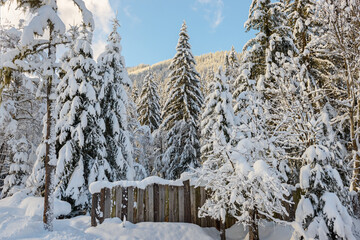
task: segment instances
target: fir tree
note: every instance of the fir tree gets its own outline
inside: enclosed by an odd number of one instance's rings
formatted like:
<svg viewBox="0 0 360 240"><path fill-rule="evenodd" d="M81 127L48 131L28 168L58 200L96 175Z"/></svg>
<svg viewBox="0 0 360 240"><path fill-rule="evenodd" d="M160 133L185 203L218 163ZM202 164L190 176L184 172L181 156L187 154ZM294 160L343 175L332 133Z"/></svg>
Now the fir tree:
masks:
<svg viewBox="0 0 360 240"><path fill-rule="evenodd" d="M160 102L158 94L157 86L152 73L149 69L149 73L146 76L143 83L139 101L137 105L137 111L139 115L139 121L141 125L148 125L152 133L155 130L160 126L161 122Z"/></svg>
<svg viewBox="0 0 360 240"><path fill-rule="evenodd" d="M286 12L288 15L288 20L287 24L291 29L294 42L299 52L296 54L298 65L299 79L302 85L302 91L307 94L314 107L319 111L324 103L324 96L320 96L320 89L324 87L325 83L330 76L331 72L334 68L329 58L323 52L323 45L318 36L324 34L324 25L315 19L316 3L312 0L296 0L294 1L288 1L286 8Z"/></svg>
<svg viewBox="0 0 360 240"><path fill-rule="evenodd" d="M225 58L224 67L225 71L224 73L227 78L227 82L229 85L230 91L232 94L235 81L235 80L238 76L238 70L240 66L239 61L237 55L233 46L232 46L231 50L229 54L230 55L226 54Z"/></svg>
<svg viewBox="0 0 360 240"><path fill-rule="evenodd" d="M15 139L10 142L14 156L12 156L12 160L10 166L9 172L4 181L4 185L3 189L1 193L1 197L10 196L20 190L25 188L25 183L31 171L31 162L29 162L29 157L31 149L30 144L24 136L22 136L18 139Z"/></svg>
<svg viewBox="0 0 360 240"><path fill-rule="evenodd" d="M181 173L189 169L189 167L195 167L199 166L200 149L199 144L198 127L197 122L203 100L199 78L199 74L195 71L195 61L191 51L186 23L184 22L181 29L176 53L169 68L171 71L167 88L167 100L164 106L162 115L163 121L162 127L168 132L167 137L167 149L163 158L165 173L165 177L169 179L174 179L179 177Z"/></svg>
<svg viewBox="0 0 360 240"><path fill-rule="evenodd" d="M317 239L321 240L334 239L355 240L352 231L352 219L344 205L346 202L342 201L347 194L339 173L335 168L334 163L336 164L336 159L333 153L326 147L322 145L311 145L304 153L303 157L305 164L300 171L300 187L304 193L297 207L296 214L296 218L293 224L295 230L292 236L292 240L301 239Z"/></svg>
<svg viewBox="0 0 360 240"><path fill-rule="evenodd" d="M136 82L133 82L133 84L131 94L132 101L137 105L137 102L139 99L138 100L139 96L139 90Z"/></svg>
<svg viewBox="0 0 360 240"><path fill-rule="evenodd" d="M64 63L62 68L65 73L58 86L57 91L58 91L57 108L58 118L56 126L58 155L56 170L57 182L57 194L60 198L70 202L73 206L73 210L86 209L90 204L90 200L91 196L88 190L89 184L96 180L105 180L109 176L111 172L109 164L104 163L106 156L102 126L104 125L103 120L99 116L99 109L95 87L98 77L95 72L96 64L92 58L91 39L91 33L87 31L87 27L83 24L80 38L76 39L76 30L72 33L75 43L70 46L70 50L65 55L63 59ZM93 166L103 162L103 169L96 169L96 173L94 173Z"/></svg>
<svg viewBox="0 0 360 240"><path fill-rule="evenodd" d="M1 78L0 83L0 138L1 174L5 177L1 197L9 196L23 189L29 176L36 157L34 151L41 140L41 117L44 113L44 102L35 98L36 87L40 82L39 78L27 76L20 71L12 71L10 79ZM16 46L20 44L21 31L12 27L3 25L0 29L0 54L6 54L6 52L13 50ZM4 72L0 69L0 73L3 77ZM18 28L22 28L20 24Z"/></svg>
<svg viewBox="0 0 360 240"><path fill-rule="evenodd" d="M226 79L220 67L218 73L214 76L214 80L210 84L211 93L206 97L205 102L205 108L201 117L201 140L202 144L201 151L201 161L204 162L209 158L213 158L214 151L214 147L217 146L214 142L220 142L222 146L226 145L230 142L230 138L232 133L232 128L234 124L234 115L232 107L232 99Z"/></svg>
<svg viewBox="0 0 360 240"><path fill-rule="evenodd" d="M279 104L272 98L278 94L279 87L273 72L277 68L286 70L286 65L281 65L277 56L282 55L291 59L297 51L296 47L293 42L291 33L285 24L287 19L284 10L284 6L282 2L273 2L269 0L253 0L250 8L248 20L245 23L246 30L258 30L256 37L248 41L243 48L244 53L241 62L239 71L240 75L235 82L233 97L235 101L240 103L235 105L234 111L237 113L243 108L242 103L245 97L243 93L247 91L249 85L255 80L258 90L263 92L265 99L271 103L269 111L275 112Z"/></svg>
<svg viewBox="0 0 360 240"><path fill-rule="evenodd" d="M200 177L198 181L203 184L212 192L211 196L200 209L201 216L210 216L224 222L227 215L232 215L241 223L249 227L249 239L254 240L259 240L259 231L258 226L260 222L261 216L276 221L273 217L275 213L283 215L288 214L283 206L283 202L288 202L284 197L289 195L286 184L282 184L286 179L286 174L284 174L285 164L276 160L285 152L276 146L273 138L268 138L269 134L266 125L269 114L265 111L264 102L261 98L261 94L254 89L248 93L248 108L242 112L241 117L238 121L238 126L234 126L229 143L222 141L220 137L214 138L213 154L204 163L202 168L198 170Z"/></svg>
<svg viewBox="0 0 360 240"><path fill-rule="evenodd" d="M99 98L101 111L101 115L105 122L105 142L107 154L107 161L109 162L112 173L108 180L114 181L119 180L134 180L134 171L133 148L130 139L130 135L128 127L128 115L127 111L128 97L125 87L130 87L132 83L127 74L125 66L125 61L121 53L121 46L120 44L121 38L117 30L119 25L117 20L114 20L113 25L113 29L108 38L108 44L106 45L106 49L98 58L98 74L102 76L102 81L99 86L100 88Z"/></svg>

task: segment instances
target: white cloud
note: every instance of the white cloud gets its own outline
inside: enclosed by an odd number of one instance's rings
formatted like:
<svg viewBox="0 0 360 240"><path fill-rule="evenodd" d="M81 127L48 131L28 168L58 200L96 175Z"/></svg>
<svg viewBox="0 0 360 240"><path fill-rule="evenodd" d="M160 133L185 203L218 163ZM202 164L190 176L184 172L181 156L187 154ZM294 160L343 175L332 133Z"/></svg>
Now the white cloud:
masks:
<svg viewBox="0 0 360 240"><path fill-rule="evenodd" d="M99 54L104 50L106 43L106 38L111 30L111 20L116 16L108 0L84 0L86 6L92 13L94 18L95 24L95 28L93 42L94 58L96 59ZM69 25L81 24L81 14L77 7L74 5L72 0L64 0L58 1L59 9L59 14L61 18L67 27L71 26Z"/></svg>
<svg viewBox="0 0 360 240"><path fill-rule="evenodd" d="M111 19L115 17L115 14L108 0L84 0L86 6L93 14L94 19L95 23L95 29L93 43L95 49L96 45L96 51L94 48L94 57L96 58L100 52L104 49L106 42L106 38L111 30ZM62 0L58 1L59 15L62 20L67 28L71 25L81 24L82 18L81 14L77 6L75 6L72 0ZM29 15L25 14L20 10L16 10L16 4L12 4L9 6L0 6L0 23L5 24L9 22L14 25L17 26L20 19L29 19Z"/></svg>
<svg viewBox="0 0 360 240"><path fill-rule="evenodd" d="M212 28L215 28L220 25L224 18L223 15L223 7L224 5L223 0L196 0L194 10L199 10L199 6L201 7L199 11L204 11L204 15L205 19L209 22Z"/></svg>

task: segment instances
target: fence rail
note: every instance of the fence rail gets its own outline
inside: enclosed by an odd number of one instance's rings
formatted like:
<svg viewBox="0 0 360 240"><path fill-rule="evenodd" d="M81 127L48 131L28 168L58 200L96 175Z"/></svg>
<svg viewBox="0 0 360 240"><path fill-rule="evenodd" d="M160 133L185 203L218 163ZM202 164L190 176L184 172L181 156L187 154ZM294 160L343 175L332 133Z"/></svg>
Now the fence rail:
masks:
<svg viewBox="0 0 360 240"><path fill-rule="evenodd" d="M222 229L230 227L235 223L235 219L231 217L226 218L225 225L217 221L209 217L199 218L198 215L199 208L204 204L208 196L208 194L204 187L198 187L190 186L190 181L188 180L183 182L183 186L178 186L155 184L148 185L145 189L134 187L129 187L115 186L111 188L102 188L100 192L92 195L91 226L96 226L97 222L101 223L107 218L118 217L123 220L125 216L127 221L134 223L143 222L180 222L193 223L203 227L215 227L218 229Z"/></svg>

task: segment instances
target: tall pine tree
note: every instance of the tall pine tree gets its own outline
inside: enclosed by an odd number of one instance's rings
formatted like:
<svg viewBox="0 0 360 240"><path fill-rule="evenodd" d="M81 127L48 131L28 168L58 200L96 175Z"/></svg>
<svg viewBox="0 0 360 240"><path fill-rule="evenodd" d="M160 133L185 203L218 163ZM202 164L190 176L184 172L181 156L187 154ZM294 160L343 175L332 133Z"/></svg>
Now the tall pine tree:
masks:
<svg viewBox="0 0 360 240"><path fill-rule="evenodd" d="M111 176L109 176L109 180L113 181L120 180L134 180L134 173L133 148L130 139L130 135L128 131L128 121L127 110L128 96L125 87L132 85L131 81L128 76L125 66L125 61L121 53L122 48L120 44L121 38L117 30L119 24L116 18L113 23L113 28L108 38L108 43L105 50L98 58L98 74L102 76L102 81L100 85L99 100L100 101L101 115L105 122L105 132L104 134L106 142L107 160L109 163L112 170Z"/></svg>
<svg viewBox="0 0 360 240"><path fill-rule="evenodd" d="M214 79L211 83L209 87L210 91L209 95L205 98L205 108L202 114L201 119L201 161L204 162L209 158L211 159L214 158L214 148L221 143L220 145L223 146L227 145L230 141L232 132L232 128L234 124L234 115L232 105L232 97L229 91L229 86L226 82L226 78L221 68L220 68L217 74L215 74Z"/></svg>
<svg viewBox="0 0 360 240"><path fill-rule="evenodd" d="M167 149L163 158L165 178L172 179L178 178L180 174L192 167L199 167L200 148L199 139L198 120L203 100L199 76L194 67L196 63L192 54L188 36L186 23L184 22L180 31L178 44L176 48L177 52L173 59L169 68L171 72L169 76L169 81L167 87L167 99L162 114L164 130L168 131L167 135L166 144Z"/></svg>
<svg viewBox="0 0 360 240"><path fill-rule="evenodd" d="M160 127L161 121L161 114L160 103L157 84L154 80L154 77L150 69L149 72L145 77L142 87L140 97L137 104L137 111L139 115L139 121L141 125L148 125L151 131L152 132Z"/></svg>
<svg viewBox="0 0 360 240"><path fill-rule="evenodd" d="M60 82L57 89L59 95L57 100L56 109L58 114L58 118L56 126L58 155L56 169L57 185L57 189L56 193L63 199L71 203L75 210L85 209L88 207L91 196L88 190L89 184L96 180L105 180L111 171L107 163L103 163L104 169L97 169L95 174L93 169L94 165L104 162L106 156L103 133L104 122L100 117L100 110L97 98L95 87L98 81L98 77L95 72L96 63L92 58L93 55L91 47L91 34L83 24L80 38L76 39L64 57L63 70L65 73ZM76 32L73 32L73 38L76 38Z"/></svg>

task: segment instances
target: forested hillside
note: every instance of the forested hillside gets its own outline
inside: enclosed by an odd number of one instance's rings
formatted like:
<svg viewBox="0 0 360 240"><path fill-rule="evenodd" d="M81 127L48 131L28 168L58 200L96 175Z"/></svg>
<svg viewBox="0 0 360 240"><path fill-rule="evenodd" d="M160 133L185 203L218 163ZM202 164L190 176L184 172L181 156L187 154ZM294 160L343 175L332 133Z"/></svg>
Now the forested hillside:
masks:
<svg viewBox="0 0 360 240"><path fill-rule="evenodd" d="M143 80L147 74L149 69L149 67L155 76L157 82L164 82L168 76L169 72L169 67L172 59L168 59L157 63L152 65L143 64L133 67L128 67L128 72L129 76L132 80L136 84L140 87L142 84ZM216 71L219 67L224 65L226 53L227 55L231 51L218 51L220 52L210 53L204 54L199 56L195 56L196 65L196 69L199 73L202 78L203 79L209 71ZM239 59L242 54L237 53ZM240 52L241 48L237 51Z"/></svg>

